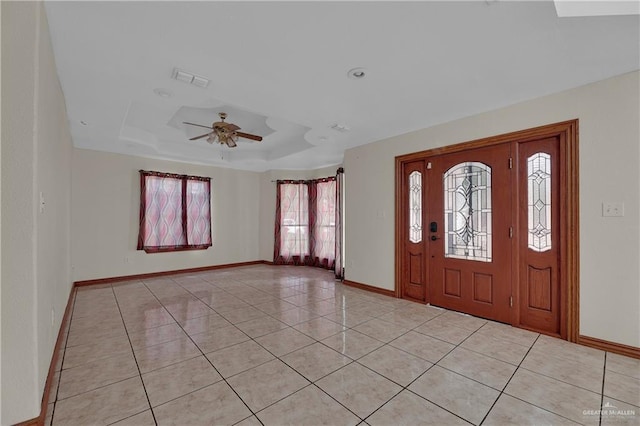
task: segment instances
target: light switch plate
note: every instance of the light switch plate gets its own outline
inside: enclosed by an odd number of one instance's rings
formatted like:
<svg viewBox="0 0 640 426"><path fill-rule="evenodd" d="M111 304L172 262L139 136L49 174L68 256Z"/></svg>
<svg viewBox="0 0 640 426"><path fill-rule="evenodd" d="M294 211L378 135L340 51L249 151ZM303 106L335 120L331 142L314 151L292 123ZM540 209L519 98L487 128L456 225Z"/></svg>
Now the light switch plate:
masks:
<svg viewBox="0 0 640 426"><path fill-rule="evenodd" d="M602 217L624 217L624 202L603 202L602 207Z"/></svg>

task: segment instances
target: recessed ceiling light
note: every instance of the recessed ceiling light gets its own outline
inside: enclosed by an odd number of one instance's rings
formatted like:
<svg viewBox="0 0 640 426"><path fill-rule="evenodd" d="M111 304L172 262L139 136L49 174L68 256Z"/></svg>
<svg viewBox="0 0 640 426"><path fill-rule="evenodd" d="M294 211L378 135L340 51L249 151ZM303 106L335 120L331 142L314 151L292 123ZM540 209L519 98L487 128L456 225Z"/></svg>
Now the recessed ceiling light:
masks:
<svg viewBox="0 0 640 426"><path fill-rule="evenodd" d="M367 72L366 68L359 67L358 68L354 68L348 71L348 77L352 79L362 79L366 76Z"/></svg>
<svg viewBox="0 0 640 426"><path fill-rule="evenodd" d="M159 96L165 98L169 98L173 95L172 94L169 90L161 88L157 88L153 90L154 93Z"/></svg>

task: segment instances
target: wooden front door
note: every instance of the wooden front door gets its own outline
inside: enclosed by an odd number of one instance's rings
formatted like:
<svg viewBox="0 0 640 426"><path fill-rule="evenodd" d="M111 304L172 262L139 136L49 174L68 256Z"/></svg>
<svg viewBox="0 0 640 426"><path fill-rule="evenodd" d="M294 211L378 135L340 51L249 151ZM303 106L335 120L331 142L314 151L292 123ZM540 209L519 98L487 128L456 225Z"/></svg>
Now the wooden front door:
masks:
<svg viewBox="0 0 640 426"><path fill-rule="evenodd" d="M396 157L396 293L399 297L440 306L574 341L578 339L578 260L579 256L578 195L578 142L577 119Z"/></svg>
<svg viewBox="0 0 640 426"><path fill-rule="evenodd" d="M510 155L510 144L503 144L431 157L426 160L430 166L427 177L428 183L428 222L426 226L428 234L429 272L429 298L431 304L502 322L511 322L511 298L512 234L511 223L512 209Z"/></svg>

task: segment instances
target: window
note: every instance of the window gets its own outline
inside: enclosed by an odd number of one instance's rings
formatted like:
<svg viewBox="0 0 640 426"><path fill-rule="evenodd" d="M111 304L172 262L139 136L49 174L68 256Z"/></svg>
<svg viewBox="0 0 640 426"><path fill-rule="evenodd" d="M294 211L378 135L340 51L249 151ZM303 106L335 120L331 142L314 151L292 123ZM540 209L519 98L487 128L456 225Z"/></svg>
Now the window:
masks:
<svg viewBox="0 0 640 426"><path fill-rule="evenodd" d="M413 243L420 243L422 240L422 174L417 171L412 171L409 176L409 207L410 211L409 216L409 240Z"/></svg>
<svg viewBox="0 0 640 426"><path fill-rule="evenodd" d="M279 187L281 203L281 222L280 245L280 254L285 257L290 258L294 256L298 256L303 259L309 254L309 216L308 212L309 200L308 186L303 183L284 183Z"/></svg>
<svg viewBox="0 0 640 426"><path fill-rule="evenodd" d="M528 208L528 247L534 251L541 252L551 250L552 246L551 229L551 158L547 153L539 152L527 158Z"/></svg>
<svg viewBox="0 0 640 426"><path fill-rule="evenodd" d="M483 163L475 162L466 162L455 165L444 174L445 246L445 257L487 262L491 262L492 250L492 235L491 224L492 220L491 197L491 168Z"/></svg>
<svg viewBox="0 0 640 426"><path fill-rule="evenodd" d="M335 177L306 181L278 181L276 209L276 229L274 249L274 263L279 264L300 264L324 267L328 269L333 269L335 264L337 243L336 236L337 223L339 216L336 210L338 196Z"/></svg>
<svg viewBox="0 0 640 426"><path fill-rule="evenodd" d="M212 246L211 229L210 198L210 178L172 174L140 170L141 189L140 208L140 223L138 243L137 249L149 252L157 252L202 249Z"/></svg>

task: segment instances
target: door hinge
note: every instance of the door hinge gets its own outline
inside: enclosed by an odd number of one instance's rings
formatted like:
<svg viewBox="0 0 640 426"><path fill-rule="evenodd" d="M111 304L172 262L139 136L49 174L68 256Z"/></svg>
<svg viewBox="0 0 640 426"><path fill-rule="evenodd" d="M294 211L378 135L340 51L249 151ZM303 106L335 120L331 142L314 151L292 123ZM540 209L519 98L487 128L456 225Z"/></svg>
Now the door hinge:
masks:
<svg viewBox="0 0 640 426"><path fill-rule="evenodd" d="M513 167L513 159L510 157L508 161L509 170L510 169L514 168Z"/></svg>
<svg viewBox="0 0 640 426"><path fill-rule="evenodd" d="M514 297L510 296L510 302L509 300L510 307L513 307L513 298Z"/></svg>
<svg viewBox="0 0 640 426"><path fill-rule="evenodd" d="M509 238L513 238L513 227L510 227L509 230Z"/></svg>

